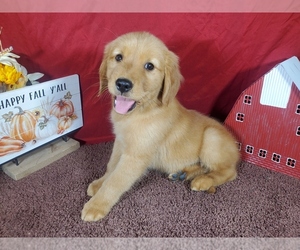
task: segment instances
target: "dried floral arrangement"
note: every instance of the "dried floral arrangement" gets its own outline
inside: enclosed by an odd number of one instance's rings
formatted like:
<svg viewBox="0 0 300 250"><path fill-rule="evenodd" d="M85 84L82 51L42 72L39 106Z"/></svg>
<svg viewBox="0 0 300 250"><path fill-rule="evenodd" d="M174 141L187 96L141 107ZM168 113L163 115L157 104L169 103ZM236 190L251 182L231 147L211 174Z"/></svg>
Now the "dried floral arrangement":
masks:
<svg viewBox="0 0 300 250"><path fill-rule="evenodd" d="M18 63L16 59L21 57L13 53L12 54L13 47L11 46L7 48L3 49L2 43L0 38L0 93L21 88L30 85L40 83L36 81L45 75L41 73L34 73L28 74L27 70L25 67ZM2 32L2 27L0 27L0 37Z"/></svg>

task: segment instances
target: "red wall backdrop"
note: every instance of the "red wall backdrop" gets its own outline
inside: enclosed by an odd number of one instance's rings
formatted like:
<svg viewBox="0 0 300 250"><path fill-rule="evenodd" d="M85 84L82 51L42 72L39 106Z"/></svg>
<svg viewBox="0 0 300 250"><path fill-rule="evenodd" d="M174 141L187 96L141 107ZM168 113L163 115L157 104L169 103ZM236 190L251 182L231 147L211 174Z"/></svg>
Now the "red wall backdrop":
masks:
<svg viewBox="0 0 300 250"><path fill-rule="evenodd" d="M98 82L98 69L100 65L105 44L124 33L132 31L148 31L161 38L180 58L180 66L185 79L178 96L182 103L187 107L215 117L222 120L226 117L240 93L252 83L278 63L294 55L300 58L300 13L147 13L0 13L0 24L3 28L1 38L4 47L13 46L15 53L21 56L19 62L25 66L30 73L39 71L45 74L43 81L61 77L72 74L79 74L83 99L84 127L74 134L74 138L87 143L96 143L113 139L109 119L110 99L106 96L97 98Z"/></svg>

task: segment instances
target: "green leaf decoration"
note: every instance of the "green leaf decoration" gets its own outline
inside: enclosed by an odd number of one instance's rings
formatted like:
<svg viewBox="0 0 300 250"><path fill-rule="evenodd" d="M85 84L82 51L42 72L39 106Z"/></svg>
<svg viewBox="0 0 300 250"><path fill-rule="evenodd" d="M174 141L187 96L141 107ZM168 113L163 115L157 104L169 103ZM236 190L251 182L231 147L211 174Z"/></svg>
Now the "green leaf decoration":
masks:
<svg viewBox="0 0 300 250"><path fill-rule="evenodd" d="M41 130L43 130L46 126L47 128L47 123L45 122L40 122L38 125Z"/></svg>
<svg viewBox="0 0 300 250"><path fill-rule="evenodd" d="M2 118L4 118L5 122L10 122L12 120L13 112L11 111L6 114L2 115Z"/></svg>
<svg viewBox="0 0 300 250"><path fill-rule="evenodd" d="M72 97L71 93L70 92L69 90L66 94L65 96L64 94L64 99L71 99Z"/></svg>

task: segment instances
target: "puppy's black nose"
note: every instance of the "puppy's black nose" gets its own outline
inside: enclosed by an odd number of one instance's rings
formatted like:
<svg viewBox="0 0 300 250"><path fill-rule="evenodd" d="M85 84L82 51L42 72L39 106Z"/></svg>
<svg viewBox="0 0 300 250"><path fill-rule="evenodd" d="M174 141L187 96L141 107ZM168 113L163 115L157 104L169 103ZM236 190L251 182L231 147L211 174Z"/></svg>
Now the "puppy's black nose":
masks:
<svg viewBox="0 0 300 250"><path fill-rule="evenodd" d="M116 85L117 91L118 89L121 93L122 94L127 92L131 90L133 86L132 82L129 80L124 78L120 78L116 80Z"/></svg>

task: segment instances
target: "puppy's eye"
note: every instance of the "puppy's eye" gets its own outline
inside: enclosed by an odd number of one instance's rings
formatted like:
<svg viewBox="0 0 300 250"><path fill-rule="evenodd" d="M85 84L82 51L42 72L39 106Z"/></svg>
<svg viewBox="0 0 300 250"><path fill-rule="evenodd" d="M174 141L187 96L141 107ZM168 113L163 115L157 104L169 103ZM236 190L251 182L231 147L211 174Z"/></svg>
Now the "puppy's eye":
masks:
<svg viewBox="0 0 300 250"><path fill-rule="evenodd" d="M121 54L118 54L115 56L115 60L119 62L122 61L123 57Z"/></svg>
<svg viewBox="0 0 300 250"><path fill-rule="evenodd" d="M146 70L151 71L154 69L154 65L151 63L149 62L145 64L144 67Z"/></svg>

